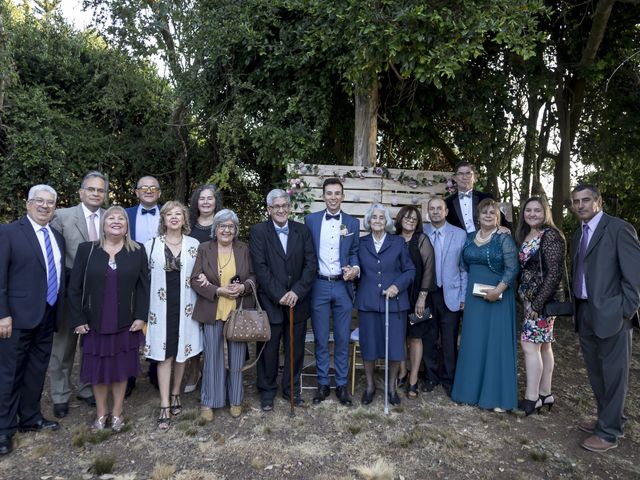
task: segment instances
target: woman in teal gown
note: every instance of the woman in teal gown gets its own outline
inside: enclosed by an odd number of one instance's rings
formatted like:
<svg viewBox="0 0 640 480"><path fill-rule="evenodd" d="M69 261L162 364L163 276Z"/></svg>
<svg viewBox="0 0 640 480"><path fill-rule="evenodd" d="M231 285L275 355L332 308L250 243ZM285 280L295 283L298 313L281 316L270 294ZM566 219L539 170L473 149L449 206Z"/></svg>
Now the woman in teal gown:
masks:
<svg viewBox="0 0 640 480"><path fill-rule="evenodd" d="M478 206L480 229L470 235L461 255L461 263L468 272L468 284L464 309L459 355L451 398L457 402L476 405L485 409L493 409L497 411L512 410L517 407L516 327L515 282L519 269L517 249L512 237L507 233L499 233L500 213L497 202L489 198L481 201ZM482 284L492 287L483 289L484 296L473 295L474 284Z"/></svg>

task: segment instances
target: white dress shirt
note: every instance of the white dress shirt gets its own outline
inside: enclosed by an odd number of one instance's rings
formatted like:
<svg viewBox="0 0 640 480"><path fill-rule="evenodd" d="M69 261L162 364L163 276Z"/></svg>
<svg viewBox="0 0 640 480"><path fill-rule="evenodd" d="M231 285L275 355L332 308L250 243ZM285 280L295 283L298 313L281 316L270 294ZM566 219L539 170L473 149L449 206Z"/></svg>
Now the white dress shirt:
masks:
<svg viewBox="0 0 640 480"><path fill-rule="evenodd" d="M326 219L326 209L322 219L320 235L318 258L319 262L319 274L326 276L342 275L342 271L340 263L340 237L341 213L339 213L340 219Z"/></svg>
<svg viewBox="0 0 640 480"><path fill-rule="evenodd" d="M288 235L284 233L277 233L280 241L282 245L284 252L286 253L287 251ZM273 223L275 229L276 227L276 233L278 228L288 228L288 220L286 224L281 227L274 222Z"/></svg>
<svg viewBox="0 0 640 480"><path fill-rule="evenodd" d="M42 228L44 228L48 231L53 253L57 276L57 286L59 292L62 277L61 252L60 248L49 224L44 227L41 225L35 222L27 215L28 218L36 234L43 256L48 278L49 270L47 259L47 255L44 237L44 232L42 232Z"/></svg>
<svg viewBox="0 0 640 480"><path fill-rule="evenodd" d="M473 190L469 190L469 192L460 192L463 193L468 193L471 195L469 197L459 198L461 212L463 217L465 228L468 233L475 232L476 230L475 224L473 218Z"/></svg>
<svg viewBox="0 0 640 480"><path fill-rule="evenodd" d="M160 219L160 210L157 205L152 208L156 210L156 215L146 214L142 215L142 205L139 204L136 216L135 241L139 242L143 244L148 240L154 237L158 236L158 230Z"/></svg>
<svg viewBox="0 0 640 480"><path fill-rule="evenodd" d="M99 240L101 231L100 227L101 223L100 221L101 217L99 208L94 212L90 211L82 202L81 204L84 216L86 221L87 226L87 230L90 239L91 233L91 222L93 221L95 228L95 230L98 236L97 240ZM92 220L91 215L96 215Z"/></svg>

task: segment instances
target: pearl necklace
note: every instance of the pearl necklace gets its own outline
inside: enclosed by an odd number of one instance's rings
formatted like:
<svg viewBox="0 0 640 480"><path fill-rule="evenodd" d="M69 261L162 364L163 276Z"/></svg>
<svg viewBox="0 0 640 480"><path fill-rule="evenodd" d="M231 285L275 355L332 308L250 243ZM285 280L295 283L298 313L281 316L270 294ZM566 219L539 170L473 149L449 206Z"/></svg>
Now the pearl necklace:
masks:
<svg viewBox="0 0 640 480"><path fill-rule="evenodd" d="M491 239L493 235L497 232L497 228L491 232L490 233L487 237L483 237L482 235L482 231L480 229L477 233L474 239L474 242L479 246L487 244Z"/></svg>

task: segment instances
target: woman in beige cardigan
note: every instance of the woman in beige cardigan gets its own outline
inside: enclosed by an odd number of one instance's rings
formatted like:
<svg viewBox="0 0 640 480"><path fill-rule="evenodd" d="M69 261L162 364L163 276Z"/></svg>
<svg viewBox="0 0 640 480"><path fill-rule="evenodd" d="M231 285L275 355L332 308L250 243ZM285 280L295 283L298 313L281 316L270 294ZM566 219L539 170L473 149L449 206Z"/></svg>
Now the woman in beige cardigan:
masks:
<svg viewBox="0 0 640 480"><path fill-rule="evenodd" d="M200 244L195 265L192 272L192 288L198 293L193 318L204 325L204 363L201 396L201 416L208 421L213 421L213 409L225 407L227 395L229 397L231 417L240 417L243 392L242 370L246 353L246 343L228 341L229 374L225 373L224 354L224 325L228 315L239 303L240 297L247 296L244 301L244 307L253 307L252 284L247 280L255 281L248 245L238 240L239 224L237 215L232 210L224 209L215 215L212 226L213 240ZM208 280L202 286L198 280L201 274Z"/></svg>

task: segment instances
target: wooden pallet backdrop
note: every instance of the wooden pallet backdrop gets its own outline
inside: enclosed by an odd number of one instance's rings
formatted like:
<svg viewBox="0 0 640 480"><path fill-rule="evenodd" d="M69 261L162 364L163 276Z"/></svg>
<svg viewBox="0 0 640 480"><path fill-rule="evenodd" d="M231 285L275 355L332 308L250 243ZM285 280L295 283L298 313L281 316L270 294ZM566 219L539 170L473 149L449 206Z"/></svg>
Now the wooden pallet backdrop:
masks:
<svg viewBox="0 0 640 480"><path fill-rule="evenodd" d="M445 196L447 181L453 173L418 170L382 169L332 165L291 164L288 169L289 177L288 187L292 190L292 205L294 214L299 218L305 213L318 211L326 208L322 198L322 184L327 177L338 177L343 181L345 196L342 206L344 211L360 219L362 228L362 218L372 203L379 202L390 208L393 219L401 206L414 205L422 212L423 221L427 221L427 202L434 195ZM297 181L303 182L304 187L294 187Z"/></svg>

